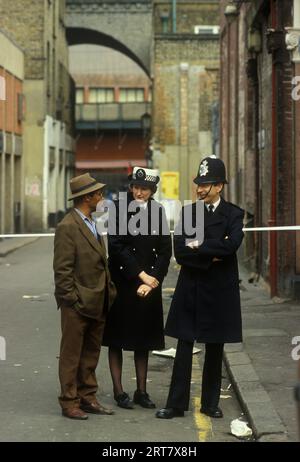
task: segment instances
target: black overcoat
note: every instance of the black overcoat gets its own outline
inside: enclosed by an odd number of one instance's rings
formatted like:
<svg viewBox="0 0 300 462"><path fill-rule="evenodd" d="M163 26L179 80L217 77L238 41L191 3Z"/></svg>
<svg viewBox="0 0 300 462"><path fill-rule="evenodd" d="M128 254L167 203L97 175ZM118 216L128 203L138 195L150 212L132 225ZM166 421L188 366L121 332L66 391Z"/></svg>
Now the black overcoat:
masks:
<svg viewBox="0 0 300 462"><path fill-rule="evenodd" d="M243 239L243 223L244 211L238 207L222 199L214 213L210 216L205 206L204 217L204 242L196 249L187 248L184 234L174 236L174 248L176 260L181 266L180 273L167 320L165 331L166 335L188 341L195 341L209 343L242 342L242 331L238 268L236 253ZM192 207L193 216L195 216L195 203L186 207ZM187 208L182 209L180 224ZM214 256L222 260L213 262Z"/></svg>
<svg viewBox="0 0 300 462"><path fill-rule="evenodd" d="M167 273L172 251L171 239L166 219L164 208L153 199L149 199L146 209L138 213L147 213L149 226L147 235L136 234L134 229L125 235L108 235L109 266L112 279L117 287L117 297L109 312L103 339L103 345L112 346L128 350L142 350L163 349L165 345L164 341L163 312L161 287L164 278ZM159 280L160 284L158 288L152 290L146 298L137 297L137 289L142 283L138 276L142 270ZM117 231L122 220L126 223L127 229L129 221L136 213L132 212L123 213L125 207L121 205L121 200L115 202L117 212L116 217ZM151 208L154 215L159 217L158 221L151 218ZM133 198L129 192L127 199L129 203Z"/></svg>

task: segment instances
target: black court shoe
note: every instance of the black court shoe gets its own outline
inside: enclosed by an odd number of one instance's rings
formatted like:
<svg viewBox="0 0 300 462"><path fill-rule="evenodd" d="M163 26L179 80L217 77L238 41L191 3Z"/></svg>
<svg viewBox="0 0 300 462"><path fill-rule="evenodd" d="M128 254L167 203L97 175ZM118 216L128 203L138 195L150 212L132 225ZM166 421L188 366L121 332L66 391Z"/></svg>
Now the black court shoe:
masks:
<svg viewBox="0 0 300 462"><path fill-rule="evenodd" d="M162 419L171 419L175 417L183 417L184 415L184 411L176 408L163 408L156 412L156 417Z"/></svg>
<svg viewBox="0 0 300 462"><path fill-rule="evenodd" d="M211 408L201 407L200 412L204 414L213 418L221 418L223 417L223 413L221 409L219 407L213 408Z"/></svg>
<svg viewBox="0 0 300 462"><path fill-rule="evenodd" d="M152 409L156 407L154 403L151 400L148 394L148 393L136 390L134 394L134 399L133 397L134 403L135 403L145 408Z"/></svg>
<svg viewBox="0 0 300 462"><path fill-rule="evenodd" d="M118 406L125 409L134 409L133 401L132 401L127 393L124 392L114 397L115 401L116 401Z"/></svg>

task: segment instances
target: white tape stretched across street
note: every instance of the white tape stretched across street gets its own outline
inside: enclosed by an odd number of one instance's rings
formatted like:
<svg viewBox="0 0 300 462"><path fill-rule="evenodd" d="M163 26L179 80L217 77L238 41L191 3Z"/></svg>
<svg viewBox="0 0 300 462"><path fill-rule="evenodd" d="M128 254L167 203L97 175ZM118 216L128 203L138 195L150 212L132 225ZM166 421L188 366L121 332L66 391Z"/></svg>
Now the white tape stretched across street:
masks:
<svg viewBox="0 0 300 462"><path fill-rule="evenodd" d="M263 227L243 228L244 233L245 232L254 231L264 232L262 231L299 231L300 229L300 225L293 225L291 226L283 226L267 227Z"/></svg>
<svg viewBox="0 0 300 462"><path fill-rule="evenodd" d="M291 226L283 226L267 227L263 227L243 228L244 233L245 232L252 232L259 231L257 232L274 231L300 231L300 225L295 225ZM34 233L32 234L0 234L0 238L24 238L29 237L27 238L40 237L54 237L56 233ZM101 234L105 235L108 233L103 233ZM171 231L172 234L175 231Z"/></svg>

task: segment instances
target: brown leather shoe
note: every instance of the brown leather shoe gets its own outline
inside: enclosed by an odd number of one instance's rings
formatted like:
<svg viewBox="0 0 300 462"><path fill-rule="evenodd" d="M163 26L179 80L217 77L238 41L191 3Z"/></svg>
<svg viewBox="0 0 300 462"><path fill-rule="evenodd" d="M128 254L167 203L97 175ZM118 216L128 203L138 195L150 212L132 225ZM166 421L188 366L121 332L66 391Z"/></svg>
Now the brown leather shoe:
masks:
<svg viewBox="0 0 300 462"><path fill-rule="evenodd" d="M62 415L71 419L83 420L87 420L88 418L88 417L80 408L74 407L72 408L70 408L62 409Z"/></svg>
<svg viewBox="0 0 300 462"><path fill-rule="evenodd" d="M111 409L110 409L103 407L100 403L96 402L90 403L85 402L80 405L80 409L88 413L98 414L105 415L113 415L114 413L115 412Z"/></svg>

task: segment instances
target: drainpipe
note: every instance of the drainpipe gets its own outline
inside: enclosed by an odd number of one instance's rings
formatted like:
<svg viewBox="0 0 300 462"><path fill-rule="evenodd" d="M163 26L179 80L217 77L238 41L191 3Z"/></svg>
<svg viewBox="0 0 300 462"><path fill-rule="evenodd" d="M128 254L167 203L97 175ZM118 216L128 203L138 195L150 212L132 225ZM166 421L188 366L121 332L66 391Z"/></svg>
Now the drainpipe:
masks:
<svg viewBox="0 0 300 462"><path fill-rule="evenodd" d="M272 143L271 166L271 216L269 220L269 226L276 226L277 192L277 103L276 105L277 89L276 66L273 56L272 69ZM277 296L277 273L278 269L277 260L277 237L275 231L270 231L270 285L271 297ZM271 28L276 30L277 26L277 18L275 0L270 0Z"/></svg>
<svg viewBox="0 0 300 462"><path fill-rule="evenodd" d="M260 183L260 159L258 142L259 124L259 84L257 66L257 55L255 61L255 75L253 80L254 96L254 116L255 148L254 146L255 154L255 196L256 200L255 207L255 219L254 226L261 226L262 220L262 212L261 207L262 201ZM255 269L259 276L262 272L262 232L255 232Z"/></svg>
<svg viewBox="0 0 300 462"><path fill-rule="evenodd" d="M172 32L175 33L176 33L177 29L177 0L172 0Z"/></svg>
<svg viewBox="0 0 300 462"><path fill-rule="evenodd" d="M47 115L44 122L44 145L43 147L44 151L43 156L43 187L42 185L43 191L42 214L42 221L43 231L47 231L49 227L48 223L49 205L49 193L48 189L49 185L49 150L50 142L49 138L51 133L49 133L50 129L51 120L49 116Z"/></svg>

